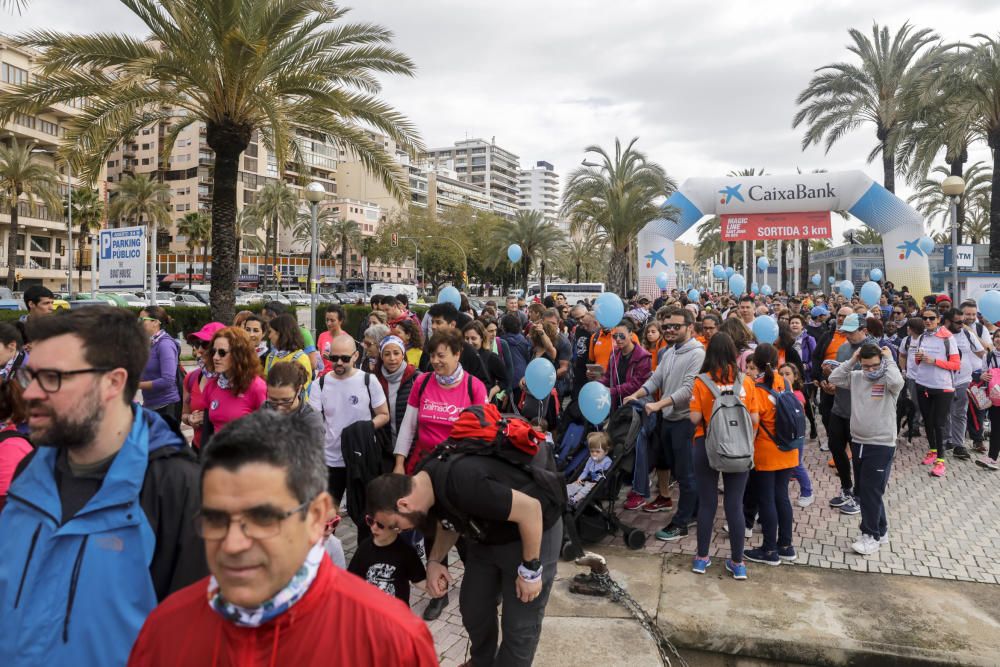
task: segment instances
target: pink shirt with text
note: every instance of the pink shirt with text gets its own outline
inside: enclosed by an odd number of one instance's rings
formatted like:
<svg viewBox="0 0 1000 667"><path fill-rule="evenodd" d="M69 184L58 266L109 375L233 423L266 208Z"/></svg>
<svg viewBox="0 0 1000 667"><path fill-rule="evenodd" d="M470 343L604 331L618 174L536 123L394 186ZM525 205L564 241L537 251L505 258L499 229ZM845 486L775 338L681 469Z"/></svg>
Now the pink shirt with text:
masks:
<svg viewBox="0 0 1000 667"><path fill-rule="evenodd" d="M266 383L261 377L255 377L248 390L237 397L230 389L222 389L218 387L216 378L211 379L206 385L203 391L203 404L207 405L208 417L212 421L213 431L217 432L226 424L259 409L266 400Z"/></svg>
<svg viewBox="0 0 1000 667"><path fill-rule="evenodd" d="M471 405L485 404L487 396L486 388L480 380L466 373L460 382L452 388L446 389L442 388L432 374L421 374L416 378L408 400L408 405L418 408L417 434L409 456L408 467L416 464L425 454L449 437L453 424L463 409ZM419 389L426 380L426 387L418 400ZM472 382L472 400L469 396L469 377Z"/></svg>

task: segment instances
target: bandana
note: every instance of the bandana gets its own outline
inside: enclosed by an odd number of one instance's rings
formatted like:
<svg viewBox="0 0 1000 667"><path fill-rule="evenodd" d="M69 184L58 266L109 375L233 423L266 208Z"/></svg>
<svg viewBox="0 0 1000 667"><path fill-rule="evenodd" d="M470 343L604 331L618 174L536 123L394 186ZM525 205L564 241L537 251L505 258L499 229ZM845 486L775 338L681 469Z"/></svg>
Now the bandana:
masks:
<svg viewBox="0 0 1000 667"><path fill-rule="evenodd" d="M231 383L228 377L224 374L218 374L217 377L217 386L221 389L225 390L229 389Z"/></svg>
<svg viewBox="0 0 1000 667"><path fill-rule="evenodd" d="M453 375L442 375L435 372L434 376L437 383L441 386L450 386L459 383L464 375L464 371L460 363Z"/></svg>
<svg viewBox="0 0 1000 667"><path fill-rule="evenodd" d="M289 351L275 349L271 353L277 358L282 358L287 356L292 353Z"/></svg>
<svg viewBox="0 0 1000 667"><path fill-rule="evenodd" d="M406 347L402 339L396 336L392 335L387 335L381 342L379 346L380 353L384 350L387 345L396 344L405 355Z"/></svg>
<svg viewBox="0 0 1000 667"><path fill-rule="evenodd" d="M223 598L216 578L212 576L209 582L207 594L210 607L223 618L241 627L258 627L272 620L288 610L305 595L314 581L325 553L322 540L310 549L303 564L288 583L271 598L255 608L245 608L228 602Z"/></svg>
<svg viewBox="0 0 1000 667"><path fill-rule="evenodd" d="M216 373L207 369L204 361L201 357L197 361L197 365L200 371L202 376L207 379L211 379L216 377Z"/></svg>
<svg viewBox="0 0 1000 667"><path fill-rule="evenodd" d="M880 366L878 369L871 371L863 371L865 378L872 381L876 381L882 378L887 373L887 359L882 358Z"/></svg>

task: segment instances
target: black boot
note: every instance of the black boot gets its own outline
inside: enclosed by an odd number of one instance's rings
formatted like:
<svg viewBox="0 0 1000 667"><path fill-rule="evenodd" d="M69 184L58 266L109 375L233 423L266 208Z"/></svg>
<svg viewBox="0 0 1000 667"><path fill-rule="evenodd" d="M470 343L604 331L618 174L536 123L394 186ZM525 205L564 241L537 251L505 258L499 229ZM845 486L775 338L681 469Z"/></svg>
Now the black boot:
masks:
<svg viewBox="0 0 1000 667"><path fill-rule="evenodd" d="M448 595L446 594L439 598L432 598L428 605L425 609L422 616L423 619L428 622L438 619L448 603Z"/></svg>

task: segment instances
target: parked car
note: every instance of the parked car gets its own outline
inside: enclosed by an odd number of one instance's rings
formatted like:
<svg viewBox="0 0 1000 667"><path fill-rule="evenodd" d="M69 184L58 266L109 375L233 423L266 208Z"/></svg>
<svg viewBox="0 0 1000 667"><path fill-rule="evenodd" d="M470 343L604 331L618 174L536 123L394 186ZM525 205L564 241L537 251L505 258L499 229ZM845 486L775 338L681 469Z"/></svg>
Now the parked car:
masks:
<svg viewBox="0 0 1000 667"><path fill-rule="evenodd" d="M208 304L195 295L187 293L182 293L175 296L172 305L182 307L190 307L207 308Z"/></svg>
<svg viewBox="0 0 1000 667"><path fill-rule="evenodd" d="M285 305L292 305L291 301L287 297L284 293L278 292L261 292L262 299L265 303L267 302L276 301Z"/></svg>
<svg viewBox="0 0 1000 667"><path fill-rule="evenodd" d="M310 305L311 301L310 294L303 291L299 291L288 291L284 292L284 295L293 305L300 306Z"/></svg>
<svg viewBox="0 0 1000 667"><path fill-rule="evenodd" d="M156 294L156 306L165 307L173 306L175 294L173 292L157 291Z"/></svg>
<svg viewBox="0 0 1000 667"><path fill-rule="evenodd" d="M200 301L206 306L210 305L210 286L206 285L195 285L190 288L180 289L179 294L193 296Z"/></svg>
<svg viewBox="0 0 1000 667"><path fill-rule="evenodd" d="M131 293L117 293L116 296L126 302L126 305L132 307L146 307L148 304L148 299L140 297Z"/></svg>

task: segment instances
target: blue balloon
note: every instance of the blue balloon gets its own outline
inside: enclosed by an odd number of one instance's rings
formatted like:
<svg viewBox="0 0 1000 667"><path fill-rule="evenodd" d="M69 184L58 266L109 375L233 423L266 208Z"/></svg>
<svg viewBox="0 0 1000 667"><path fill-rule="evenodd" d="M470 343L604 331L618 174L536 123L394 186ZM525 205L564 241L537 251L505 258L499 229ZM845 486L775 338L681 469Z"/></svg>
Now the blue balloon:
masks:
<svg viewBox="0 0 1000 667"><path fill-rule="evenodd" d="M779 330L778 324L773 317L766 315L756 316L751 325L751 330L758 344L766 343L770 344L774 343L778 338Z"/></svg>
<svg viewBox="0 0 1000 667"><path fill-rule="evenodd" d="M507 250L507 256L511 262L516 263L520 261L522 257L522 251L521 247L517 244L511 244Z"/></svg>
<svg viewBox="0 0 1000 667"><path fill-rule="evenodd" d="M763 285L760 291L764 296L768 296L772 294L773 293L773 289L772 288L769 284L764 284L766 285Z"/></svg>
<svg viewBox="0 0 1000 667"><path fill-rule="evenodd" d="M608 417L611 407L611 397L609 389L598 381L591 381L584 385L579 394L580 409L584 417L594 425L599 425Z"/></svg>
<svg viewBox="0 0 1000 667"><path fill-rule="evenodd" d="M735 273L735 269L731 266L730 267L726 267L725 271L726 277L727 279L732 277Z"/></svg>
<svg viewBox="0 0 1000 667"><path fill-rule="evenodd" d="M878 304L882 293L881 287L875 281L867 281L862 286L860 293L861 300L867 306L872 307Z"/></svg>
<svg viewBox="0 0 1000 667"><path fill-rule="evenodd" d="M869 272L869 277L871 281L875 281L877 282L882 280L883 276L881 269L875 268Z"/></svg>
<svg viewBox="0 0 1000 667"><path fill-rule="evenodd" d="M821 278L820 274L816 274L812 276L812 280L811 281L814 286L820 286L821 282Z"/></svg>
<svg viewBox="0 0 1000 667"><path fill-rule="evenodd" d="M746 289L746 280L741 274L734 274L729 279L729 289L732 294L738 296L744 293Z"/></svg>
<svg viewBox="0 0 1000 667"><path fill-rule="evenodd" d="M979 309L988 322L995 323L1000 321L1000 292L993 290L989 290L980 298L978 303Z"/></svg>
<svg viewBox="0 0 1000 667"><path fill-rule="evenodd" d="M669 279L667 272L662 272L657 275L656 280L657 285L661 290L667 288Z"/></svg>
<svg viewBox="0 0 1000 667"><path fill-rule="evenodd" d="M697 289L693 289L693 288L688 291L687 296L690 301L695 302L700 299L700 293Z"/></svg>
<svg viewBox="0 0 1000 667"><path fill-rule="evenodd" d="M838 292L846 298L850 298L854 295L855 287L853 282L845 279L839 283L838 288Z"/></svg>
<svg viewBox="0 0 1000 667"><path fill-rule="evenodd" d="M935 244L933 240L928 236L924 236L917 240L917 246L924 254L928 255L934 250Z"/></svg>
<svg viewBox="0 0 1000 667"><path fill-rule="evenodd" d="M624 314L624 305L619 296L611 292L604 292L597 297L594 304L594 313L601 326L605 328L612 328L620 322Z"/></svg>
<svg viewBox="0 0 1000 667"><path fill-rule="evenodd" d="M757 262L757 266L760 271L767 271L770 265L768 259L765 257L760 257Z"/></svg>
<svg viewBox="0 0 1000 667"><path fill-rule="evenodd" d="M836 281L835 277L831 276L829 277L828 278L828 284L832 286L833 285L834 285Z"/></svg>
<svg viewBox="0 0 1000 667"><path fill-rule="evenodd" d="M759 292L759 288L758 283L754 282L753 282L750 287L750 291L752 294L756 294Z"/></svg>
<svg viewBox="0 0 1000 667"><path fill-rule="evenodd" d="M437 303L451 303L458 309L461 305L461 296L459 290L453 286L448 286L439 291Z"/></svg>
<svg viewBox="0 0 1000 667"><path fill-rule="evenodd" d="M722 280L727 277L726 270L722 265L717 264L713 267L712 272L714 278L718 280Z"/></svg>
<svg viewBox="0 0 1000 667"><path fill-rule="evenodd" d="M556 370L552 363L547 359L543 357L538 357L533 360L527 365L524 376L527 388L530 394L538 400L542 400L549 396L556 382Z"/></svg>

